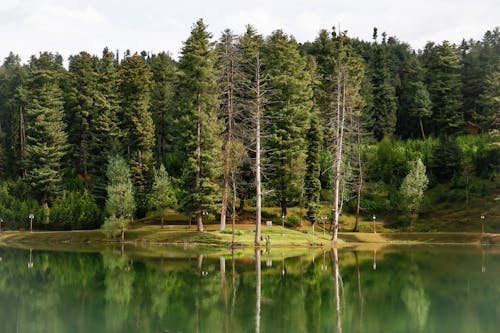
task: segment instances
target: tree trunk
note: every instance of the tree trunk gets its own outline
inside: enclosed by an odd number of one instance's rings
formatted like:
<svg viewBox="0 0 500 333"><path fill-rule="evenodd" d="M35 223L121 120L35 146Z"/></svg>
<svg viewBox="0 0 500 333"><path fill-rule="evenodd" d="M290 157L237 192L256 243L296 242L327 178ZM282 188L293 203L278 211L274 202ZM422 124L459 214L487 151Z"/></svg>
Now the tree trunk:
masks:
<svg viewBox="0 0 500 333"><path fill-rule="evenodd" d="M337 86L338 88L337 101L336 148L334 164L335 175L334 186L334 194L332 212L333 210L333 230L332 241L336 242L338 237L339 219L340 212L339 208L340 190L341 192L340 183L341 172L342 150L344 126L345 110L345 80L347 79L342 77L342 64L340 64L340 69L341 69L337 75ZM341 99L341 94L342 96L342 102Z"/></svg>
<svg viewBox="0 0 500 333"><path fill-rule="evenodd" d="M164 224L164 218L162 214L161 219L161 227L163 230Z"/></svg>
<svg viewBox="0 0 500 333"><path fill-rule="evenodd" d="M195 190L194 188L195 193L199 193L201 190L200 186L201 178L201 125L198 121L197 125L196 148L196 171L195 186ZM197 231L201 232L204 231L203 225L202 214L202 206L201 202L198 202L198 210L196 214L197 226ZM201 113L201 111L199 108L198 112Z"/></svg>
<svg viewBox="0 0 500 333"><path fill-rule="evenodd" d="M83 152L82 151L83 157L83 174L84 188L87 189L88 189L88 178L87 155L87 151L86 144L82 144L82 148Z"/></svg>
<svg viewBox="0 0 500 333"><path fill-rule="evenodd" d="M204 231L203 220L202 216L202 212L197 212L196 218L197 222L197 231L202 232Z"/></svg>
<svg viewBox="0 0 500 333"><path fill-rule="evenodd" d="M121 243L124 243L125 240L124 236L125 232L125 228L123 227L121 227Z"/></svg>
<svg viewBox="0 0 500 333"><path fill-rule="evenodd" d="M422 138L425 142L426 138L423 125L422 117L419 117L419 124L422 137Z"/></svg>
<svg viewBox="0 0 500 333"><path fill-rule="evenodd" d="M227 207L229 191L229 166L225 164L224 169L223 185L222 194L222 200L221 207L220 224L219 231L223 231L224 230L226 225ZM230 158L227 156L228 152L228 145L226 145L226 150L224 153L225 157L223 157L227 160Z"/></svg>
<svg viewBox="0 0 500 333"><path fill-rule="evenodd" d="M235 231L236 211L236 201L237 197L236 184L235 173L233 169L231 172L231 178L233 191L232 200L232 244L234 244L235 240Z"/></svg>
<svg viewBox="0 0 500 333"><path fill-rule="evenodd" d="M262 206L261 173L261 101L261 94L260 87L261 89L260 74L260 58L257 52L256 59L256 112L255 116L256 126L255 136L256 144L256 156L255 160L256 174L255 178L256 190L256 220L255 245L259 245L261 236L261 212Z"/></svg>
<svg viewBox="0 0 500 333"><path fill-rule="evenodd" d="M299 202L299 225L302 226L302 217L303 201L304 187L304 183L302 186Z"/></svg>
<svg viewBox="0 0 500 333"><path fill-rule="evenodd" d="M361 156L361 129L358 123L357 144L357 159L359 171L359 178L357 190L357 197L356 210L355 225L353 229L354 233L358 231L361 202L361 198L363 183L363 166Z"/></svg>
<svg viewBox="0 0 500 333"><path fill-rule="evenodd" d="M20 107L20 143L21 163L22 163L21 170L21 176L24 180L27 176L27 172L26 168L24 164L24 160L25 156L24 157L26 138L25 129L24 116L23 109L24 108Z"/></svg>

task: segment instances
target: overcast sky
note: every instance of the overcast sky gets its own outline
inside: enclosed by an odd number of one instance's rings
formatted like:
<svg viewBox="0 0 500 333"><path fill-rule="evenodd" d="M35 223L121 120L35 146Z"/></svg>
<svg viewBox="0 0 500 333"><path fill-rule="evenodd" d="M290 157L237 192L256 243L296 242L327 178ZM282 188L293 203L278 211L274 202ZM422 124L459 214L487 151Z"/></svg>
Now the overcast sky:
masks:
<svg viewBox="0 0 500 333"><path fill-rule="evenodd" d="M245 1L215 0L210 1L180 0L173 1L144 0L0 0L0 58L5 58L9 51L19 54L25 62L30 55L45 51L57 52L66 57L84 50L98 55L106 45L112 50L150 51L154 52L168 51L177 58L183 42L188 36L193 23L199 18L203 18L216 39L225 28L230 28L237 33L242 33L246 24L251 24L261 33L266 35L277 29L282 29L293 36L300 42L314 39L320 29L340 25L342 30L348 30L350 36L370 40L374 27L411 44L416 49L422 48L428 40L439 42L446 40L458 43L463 37L480 39L485 31L500 25L500 0L362 0L308 0L304 1L286 0L249 0Z"/></svg>

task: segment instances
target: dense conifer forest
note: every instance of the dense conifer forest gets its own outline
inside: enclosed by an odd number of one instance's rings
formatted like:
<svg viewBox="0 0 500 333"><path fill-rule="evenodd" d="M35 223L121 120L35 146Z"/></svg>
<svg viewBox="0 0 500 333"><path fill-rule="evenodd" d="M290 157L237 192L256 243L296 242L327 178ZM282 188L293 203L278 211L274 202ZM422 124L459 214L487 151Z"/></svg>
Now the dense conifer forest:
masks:
<svg viewBox="0 0 500 333"><path fill-rule="evenodd" d="M23 60L11 52L0 67L0 216L8 229L27 229L29 214L34 214L35 229L65 230L101 228L123 234L130 219L147 216L150 212L172 207L194 221L201 232L207 219L221 224L221 230L246 207L256 207L259 222L262 206L278 206L290 226L300 222L286 210L293 206L303 207L303 218L314 224L321 220L321 207L329 206L331 224L337 231L341 212L358 215L391 214L397 228L412 225L422 207L439 201L465 205L474 197L498 198L500 147L500 32L498 27L486 32L481 40L464 39L458 46L445 41L429 42L419 50L374 28L372 41L359 40L335 29L321 31L311 42L300 43L280 29L265 37L249 25L241 36L227 30L215 37L202 20L197 21L185 41L178 60L167 52L156 54L105 49L97 56L83 51L64 60L58 53L43 52Z"/></svg>

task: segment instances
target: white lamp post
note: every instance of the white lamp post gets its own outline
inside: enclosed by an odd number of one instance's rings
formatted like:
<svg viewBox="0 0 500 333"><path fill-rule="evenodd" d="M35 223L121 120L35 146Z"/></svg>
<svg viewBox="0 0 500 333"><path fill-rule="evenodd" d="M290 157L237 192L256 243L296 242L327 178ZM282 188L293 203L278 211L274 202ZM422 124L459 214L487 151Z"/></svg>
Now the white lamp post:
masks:
<svg viewBox="0 0 500 333"><path fill-rule="evenodd" d="M482 228L482 234L484 234L484 226L485 216L483 215L480 216Z"/></svg>
<svg viewBox="0 0 500 333"><path fill-rule="evenodd" d="M378 233L376 231L376 216L374 215L372 216L373 222L373 226L374 234Z"/></svg>

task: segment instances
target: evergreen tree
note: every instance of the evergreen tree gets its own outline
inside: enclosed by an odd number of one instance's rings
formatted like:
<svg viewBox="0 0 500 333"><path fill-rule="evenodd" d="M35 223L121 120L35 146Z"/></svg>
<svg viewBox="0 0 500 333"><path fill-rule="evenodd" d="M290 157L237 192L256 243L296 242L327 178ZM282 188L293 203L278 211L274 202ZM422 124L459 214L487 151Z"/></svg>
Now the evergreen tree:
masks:
<svg viewBox="0 0 500 333"><path fill-rule="evenodd" d="M82 177L86 188L88 188L89 176L89 166L91 133L90 130L93 122L100 110L96 110L96 100L102 98L98 89L98 76L97 69L98 59L85 52L81 52L80 54L70 57L69 68L69 79L68 90L65 95L66 99L66 122L68 125L68 140L71 146L71 163Z"/></svg>
<svg viewBox="0 0 500 333"><path fill-rule="evenodd" d="M306 169L304 184L305 190L305 196L307 203L308 210L307 211L307 218L314 224L318 222L319 218L319 210L320 206L319 204L321 189L321 183L319 179L320 175L320 152L322 144L322 129L319 120L319 116L315 111L311 115L309 128L306 135L307 146Z"/></svg>
<svg viewBox="0 0 500 333"><path fill-rule="evenodd" d="M153 178L154 161L153 156L155 130L151 114L149 110L151 81L151 73L144 59L140 56L136 54L128 57L121 63L119 70L119 83L121 127L123 135L130 166L133 183L136 190L135 194L139 214L144 215L148 209L147 196L151 189Z"/></svg>
<svg viewBox="0 0 500 333"><path fill-rule="evenodd" d="M428 184L428 179L426 175L426 170L425 166L419 158L411 163L412 165L410 171L407 176L403 180L400 190L402 196L404 200L405 205L409 212L411 217L411 223L415 220L418 214L423 197Z"/></svg>
<svg viewBox="0 0 500 333"><path fill-rule="evenodd" d="M318 108L320 112L321 118L323 124L329 120L328 111L333 103L331 93L334 90L335 80L332 74L335 69L335 62L334 60L337 53L337 48L335 40L336 36L335 30L330 33L326 30L321 30L318 36L312 44L311 53L314 57L317 67L317 83L313 85L314 89L314 96L315 104Z"/></svg>
<svg viewBox="0 0 500 333"><path fill-rule="evenodd" d="M6 175L6 170L7 162L6 155L5 138L6 136L0 124L0 179L4 179L7 178Z"/></svg>
<svg viewBox="0 0 500 333"><path fill-rule="evenodd" d="M484 130L500 129L500 59L497 68L497 69L486 78L484 90L479 99L479 103L481 107L481 112L473 115L474 121Z"/></svg>
<svg viewBox="0 0 500 333"><path fill-rule="evenodd" d="M403 138L414 137L419 137L426 138L424 124L430 117L432 113L430 98L426 87L424 83L424 72L422 66L414 53L405 52L401 66L399 77L400 83L397 90L398 108L396 130L396 134Z"/></svg>
<svg viewBox="0 0 500 333"><path fill-rule="evenodd" d="M93 175L91 187L96 196L98 202L103 207L106 194L106 188L107 184L106 173L106 166L109 158L121 152L122 150L120 142L121 136L118 120L118 108L119 110L117 91L118 84L117 79L117 64L112 53L108 49L104 49L103 53L98 65L98 75L97 79L98 89L98 93L94 102L97 113L94 119L90 124L90 136L89 149L90 153L89 160L89 173Z"/></svg>
<svg viewBox="0 0 500 333"><path fill-rule="evenodd" d="M430 54L426 60L426 68L427 72L426 79L429 93L432 104L432 118L434 126L434 133L452 134L462 130L464 123L462 109L461 80L460 82L461 65L454 46L445 41L440 45L433 47Z"/></svg>
<svg viewBox="0 0 500 333"><path fill-rule="evenodd" d="M155 155L157 163L165 163L168 170L171 164L172 154L175 130L174 96L175 92L175 81L177 80L178 72L176 64L172 58L166 53L162 52L151 56L148 61L152 74L152 84L150 110L155 127L155 140L156 144Z"/></svg>
<svg viewBox="0 0 500 333"><path fill-rule="evenodd" d="M171 178L166 171L166 170L162 163L157 171L155 168L155 176L151 196L151 203L154 208L160 211L161 221L161 225L163 228L164 220L164 214L163 210L167 208L174 208L177 202Z"/></svg>
<svg viewBox="0 0 500 333"><path fill-rule="evenodd" d="M384 136L392 136L394 132L396 124L396 117L397 105L395 97L395 92L394 88L391 84L391 79L389 73L385 48L384 44L376 44L373 48L373 56L370 65L373 100L371 112L371 116L373 123L373 134L378 141L382 140Z"/></svg>
<svg viewBox="0 0 500 333"><path fill-rule="evenodd" d="M178 110L180 117L181 129L177 149L182 149L179 155L183 157L184 168L182 178L184 192L181 201L183 210L196 217L198 231L203 231L203 215L210 212L214 213L218 211L217 203L220 199L219 185L218 181L221 174L221 143L220 139L221 127L217 118L218 104L218 93L214 70L214 55L212 43L209 41L211 34L207 32L205 23L200 18L193 27L190 36L184 43L179 64L180 74L177 86L177 94Z"/></svg>
<svg viewBox="0 0 500 333"><path fill-rule="evenodd" d="M60 190L62 171L61 162L67 148L67 136L63 119L63 107L62 92L59 86L62 71L61 58L48 53L42 53L39 58L31 57L26 96L26 162L28 169L28 179L37 196L45 205L54 200Z"/></svg>
<svg viewBox="0 0 500 333"><path fill-rule="evenodd" d="M109 158L107 170L107 180L108 178L106 207L107 217L102 227L107 232L113 235L120 234L123 243L125 232L135 212L136 207L132 185L130 169L123 157L115 156Z"/></svg>
<svg viewBox="0 0 500 333"><path fill-rule="evenodd" d="M25 176L26 169L24 163L24 150L25 146L24 125L24 106L23 91L22 87L25 83L27 74L25 68L21 65L19 56L10 53L0 68L0 124L1 130L4 134L3 139L1 143L3 147L3 154L1 158L4 162L4 171L5 175L10 177Z"/></svg>
<svg viewBox="0 0 500 333"><path fill-rule="evenodd" d="M306 68L306 60L299 54L297 42L288 36L279 30L272 33L266 42L263 52L264 75L267 75L269 89L273 92L269 97L269 103L266 110L271 122L267 128L268 136L266 141L267 153L267 158L270 165L269 176L269 185L274 191L275 197L281 208L282 216L287 216L287 205L298 197L303 185L303 179L305 172L305 152L306 148L304 139L307 128L308 120L312 105L312 96L311 77Z"/></svg>

